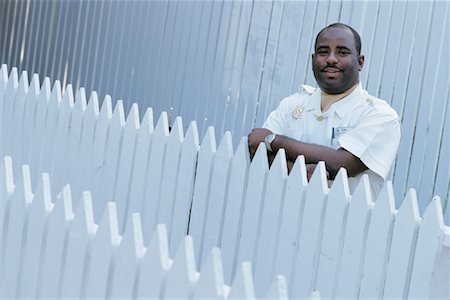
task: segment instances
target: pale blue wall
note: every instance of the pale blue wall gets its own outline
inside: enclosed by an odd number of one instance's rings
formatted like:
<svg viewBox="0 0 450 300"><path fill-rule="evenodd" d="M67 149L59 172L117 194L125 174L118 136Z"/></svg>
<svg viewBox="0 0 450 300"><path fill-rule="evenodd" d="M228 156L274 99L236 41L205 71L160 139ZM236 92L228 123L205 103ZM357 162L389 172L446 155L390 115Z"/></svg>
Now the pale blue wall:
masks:
<svg viewBox="0 0 450 300"><path fill-rule="evenodd" d="M283 97L289 95L302 83L314 84L310 63L311 46L317 32L327 24L338 21L350 24L361 33L366 63L362 75L362 82L369 92L388 101L401 116L403 124L403 139L393 173L396 201L400 202L407 187L415 187L421 199L430 199L434 193L447 200L449 192L449 74L449 1L182 1L0 1L0 62L25 70L73 84L75 88L85 86L88 92L96 90L101 98L108 93L115 99L123 99L127 109L134 102L139 102L142 114L146 106L153 106L156 116L163 110L168 111L172 119L177 115L182 115L185 122L196 120L202 134L208 126L214 125L218 137L226 130L232 131L235 143L254 126L260 126L267 115ZM423 210L428 202L422 200L420 205Z"/></svg>

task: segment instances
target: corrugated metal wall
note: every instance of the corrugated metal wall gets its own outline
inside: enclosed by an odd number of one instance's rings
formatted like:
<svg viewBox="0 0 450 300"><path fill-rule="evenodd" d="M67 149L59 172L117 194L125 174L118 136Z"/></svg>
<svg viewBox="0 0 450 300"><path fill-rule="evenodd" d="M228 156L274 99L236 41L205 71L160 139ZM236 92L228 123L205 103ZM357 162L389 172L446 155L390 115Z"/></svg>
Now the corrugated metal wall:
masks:
<svg viewBox="0 0 450 300"><path fill-rule="evenodd" d="M362 76L362 82L369 92L386 100L397 110L403 121L403 138L393 174L395 191L399 202L408 186L417 188L420 197L430 198L435 193L447 200L449 192L449 80L449 1L180 1L9 1L0 1L0 62L62 82L98 92L100 98L109 93L114 99L123 99L127 109L135 101L143 108L151 105L157 115L164 110L168 111L172 119L177 115L182 115L185 121L196 120L202 134L207 127L214 124L218 137L226 130L232 131L235 143L254 126L260 126L267 115L284 97L294 92L301 83L314 84L310 59L314 38L317 32L327 24L338 21L350 24L361 33L366 61ZM422 210L427 202L421 200Z"/></svg>

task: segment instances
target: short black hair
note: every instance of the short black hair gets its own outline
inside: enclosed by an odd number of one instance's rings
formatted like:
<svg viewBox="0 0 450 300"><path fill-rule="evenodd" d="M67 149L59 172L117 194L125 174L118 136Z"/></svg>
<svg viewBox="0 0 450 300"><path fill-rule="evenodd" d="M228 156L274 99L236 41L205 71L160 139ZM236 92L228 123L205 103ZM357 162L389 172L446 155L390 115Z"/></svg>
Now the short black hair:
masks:
<svg viewBox="0 0 450 300"><path fill-rule="evenodd" d="M353 33L355 45L358 55L362 54L361 53L361 40L360 36L357 31L350 26L346 24L342 23L334 23L332 24L331 24L322 29L317 35L315 41L314 47L316 48L317 46L317 41L319 36L324 30L335 27L344 28L348 29Z"/></svg>

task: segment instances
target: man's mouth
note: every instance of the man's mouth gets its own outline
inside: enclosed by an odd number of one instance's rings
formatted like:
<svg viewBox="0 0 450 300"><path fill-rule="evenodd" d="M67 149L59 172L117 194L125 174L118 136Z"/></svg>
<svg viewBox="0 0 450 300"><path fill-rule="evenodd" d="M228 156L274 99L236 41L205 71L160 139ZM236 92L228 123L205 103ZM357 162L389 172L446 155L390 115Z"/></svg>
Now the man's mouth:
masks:
<svg viewBox="0 0 450 300"><path fill-rule="evenodd" d="M323 72L325 76L332 78L333 78L341 73L341 70L339 68L333 67L326 67L322 69L322 73Z"/></svg>

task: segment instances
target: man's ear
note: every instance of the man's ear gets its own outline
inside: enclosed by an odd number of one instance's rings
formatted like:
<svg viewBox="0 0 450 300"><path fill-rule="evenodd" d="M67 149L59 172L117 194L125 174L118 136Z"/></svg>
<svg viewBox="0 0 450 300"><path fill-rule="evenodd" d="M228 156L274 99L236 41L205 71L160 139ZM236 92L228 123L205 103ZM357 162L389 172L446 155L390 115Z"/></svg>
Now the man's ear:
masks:
<svg viewBox="0 0 450 300"><path fill-rule="evenodd" d="M359 55L358 59L359 67L359 71L361 71L363 67L364 63L364 55Z"/></svg>

